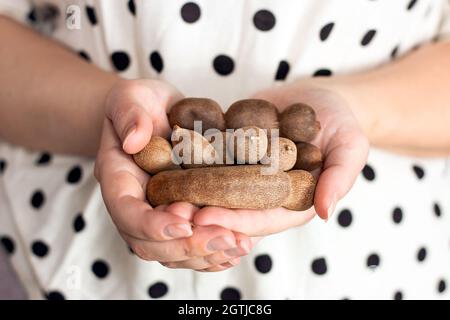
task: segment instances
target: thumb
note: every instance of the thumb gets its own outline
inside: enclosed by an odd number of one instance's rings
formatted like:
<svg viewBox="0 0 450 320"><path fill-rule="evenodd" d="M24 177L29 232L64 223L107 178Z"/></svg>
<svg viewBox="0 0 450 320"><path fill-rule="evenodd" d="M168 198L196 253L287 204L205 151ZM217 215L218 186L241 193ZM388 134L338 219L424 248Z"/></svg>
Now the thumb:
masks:
<svg viewBox="0 0 450 320"><path fill-rule="evenodd" d="M141 106L135 103L116 103L107 116L112 122L115 130L121 141L123 150L130 155L138 152L144 148L148 143L152 135L153 127L151 115Z"/></svg>

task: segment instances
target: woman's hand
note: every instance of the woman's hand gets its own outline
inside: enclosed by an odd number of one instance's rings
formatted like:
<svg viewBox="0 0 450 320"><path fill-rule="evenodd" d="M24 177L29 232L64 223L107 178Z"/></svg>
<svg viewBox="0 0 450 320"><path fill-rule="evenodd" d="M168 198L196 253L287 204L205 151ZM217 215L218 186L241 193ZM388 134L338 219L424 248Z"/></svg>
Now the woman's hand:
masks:
<svg viewBox="0 0 450 320"><path fill-rule="evenodd" d="M312 143L320 148L325 159L315 193L314 207L304 212L296 212L281 208L260 211L256 210L232 210L223 208L209 207L199 210L194 217L195 224L201 226L216 225L252 236L263 236L283 231L292 227L303 225L312 219L316 213L323 219L328 219L334 210L337 202L349 191L365 163L368 155L369 144L347 102L332 85L328 86L326 80L317 80L313 79L301 81L291 84L259 92L254 97L268 100L272 102L282 110L291 104L301 102L311 105L315 110L322 129Z"/></svg>
<svg viewBox="0 0 450 320"><path fill-rule="evenodd" d="M146 260L157 261L168 267L175 268L186 268L207 271L221 271L239 263L239 257L248 254L252 246L251 240L245 235L217 226L192 226L192 221L198 208L188 203L175 203L169 206L151 207L145 200L145 189L149 176L136 165L130 155L138 152L147 144L152 135L169 137L170 129L166 115L167 108L183 97L175 88L161 81L147 80L123 80L113 87L106 98L105 107L106 116L100 146L96 160L95 175L100 183L103 197L108 210L121 235L136 255Z"/></svg>

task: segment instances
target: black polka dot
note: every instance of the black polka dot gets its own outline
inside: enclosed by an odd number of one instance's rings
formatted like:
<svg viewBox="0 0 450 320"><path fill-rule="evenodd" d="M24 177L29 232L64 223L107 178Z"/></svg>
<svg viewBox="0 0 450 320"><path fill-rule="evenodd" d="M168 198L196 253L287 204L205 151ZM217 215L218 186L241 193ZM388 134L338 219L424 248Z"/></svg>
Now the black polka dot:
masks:
<svg viewBox="0 0 450 320"><path fill-rule="evenodd" d="M28 13L27 16L28 21L32 24L36 23L37 20L36 15L36 8L33 7Z"/></svg>
<svg viewBox="0 0 450 320"><path fill-rule="evenodd" d="M417 0L412 0L408 3L407 8L408 11L413 9L415 6L417 2Z"/></svg>
<svg viewBox="0 0 450 320"><path fill-rule="evenodd" d="M181 9L181 16L183 20L187 23L193 23L199 20L201 13L200 7L196 3L192 2L187 2L189 3L184 4Z"/></svg>
<svg viewBox="0 0 450 320"><path fill-rule="evenodd" d="M325 258L317 258L312 262L311 267L313 272L318 275L324 275L327 271L327 264Z"/></svg>
<svg viewBox="0 0 450 320"><path fill-rule="evenodd" d="M96 260L92 265L91 269L97 278L103 279L104 278L108 275L109 271L109 267L106 261L100 260Z"/></svg>
<svg viewBox="0 0 450 320"><path fill-rule="evenodd" d="M82 50L78 51L78 53L79 57L88 62L91 62L91 59L87 52L83 50Z"/></svg>
<svg viewBox="0 0 450 320"><path fill-rule="evenodd" d="M332 30L333 30L334 24L335 23L331 22L322 27L320 31L319 36L321 41L326 41L330 35Z"/></svg>
<svg viewBox="0 0 450 320"><path fill-rule="evenodd" d="M47 300L65 300L65 296L59 291L49 291L45 296Z"/></svg>
<svg viewBox="0 0 450 320"><path fill-rule="evenodd" d="M168 286L163 282L156 282L148 288L148 295L152 298L157 299L155 298L160 298L167 294L168 292Z"/></svg>
<svg viewBox="0 0 450 320"><path fill-rule="evenodd" d="M223 289L220 295L221 299L224 300L241 300L241 295L240 291L236 288L231 287L227 287Z"/></svg>
<svg viewBox="0 0 450 320"><path fill-rule="evenodd" d="M375 268L379 266L380 264L380 258L378 254L377 254L374 253L369 255L366 262L367 266L367 267L371 268Z"/></svg>
<svg viewBox="0 0 450 320"><path fill-rule="evenodd" d="M0 238L0 241L2 245L8 254L13 254L15 250L15 243L13 239L7 236L4 236Z"/></svg>
<svg viewBox="0 0 450 320"><path fill-rule="evenodd" d="M318 70L313 73L313 77L321 77L332 76L332 74L333 74L331 70L327 69L320 69Z"/></svg>
<svg viewBox="0 0 450 320"><path fill-rule="evenodd" d="M437 288L439 293L443 293L446 289L446 281L444 279L440 279L442 280L439 280L438 284L438 288Z"/></svg>
<svg viewBox="0 0 450 320"><path fill-rule="evenodd" d="M397 46L393 48L390 54L391 59L395 59L396 58L398 54L399 46Z"/></svg>
<svg viewBox="0 0 450 320"><path fill-rule="evenodd" d="M215 70L218 74L223 76L228 75L233 72L234 68L234 61L229 56L223 55L219 55L214 59L213 64L213 66Z"/></svg>
<svg viewBox="0 0 450 320"><path fill-rule="evenodd" d="M89 20L92 25L96 25L97 23L97 17L96 13L95 8L90 6L86 6L86 13Z"/></svg>
<svg viewBox="0 0 450 320"><path fill-rule="evenodd" d="M366 164L363 169L362 172L363 175L365 179L369 181L373 181L375 179L376 175L374 170L370 165Z"/></svg>
<svg viewBox="0 0 450 320"><path fill-rule="evenodd" d="M426 248L423 247L419 249L417 253L417 259L419 262L423 262L426 258L427 254Z"/></svg>
<svg viewBox="0 0 450 320"><path fill-rule="evenodd" d="M263 255L259 255L255 258L254 263L257 270L262 273L268 273L272 268L272 260L270 256L266 254L261 254Z"/></svg>
<svg viewBox="0 0 450 320"><path fill-rule="evenodd" d="M403 300L403 293L400 291L396 291L394 295L394 300Z"/></svg>
<svg viewBox="0 0 450 320"><path fill-rule="evenodd" d="M68 183L73 184L77 183L81 180L82 176L82 170L80 166L74 166L68 173L66 179Z"/></svg>
<svg viewBox="0 0 450 320"><path fill-rule="evenodd" d="M413 165L413 167L412 168L415 174L418 179L423 179L423 178L425 174L424 169L421 167L417 165Z"/></svg>
<svg viewBox="0 0 450 320"><path fill-rule="evenodd" d="M366 33L361 40L361 44L362 46L366 46L370 44L375 36L376 34L376 30L372 30L374 29L367 31Z"/></svg>
<svg viewBox="0 0 450 320"><path fill-rule="evenodd" d="M352 221L353 220L351 211L348 209L344 209L340 211L337 218L339 225L343 227L347 227L351 225Z"/></svg>
<svg viewBox="0 0 450 320"><path fill-rule="evenodd" d="M7 164L6 160L2 159L0 159L0 174L2 174L6 169Z"/></svg>
<svg viewBox="0 0 450 320"><path fill-rule="evenodd" d="M129 67L130 61L129 55L126 52L122 51L115 51L111 56L111 60L113 64L115 69L118 71L123 71L127 69Z"/></svg>
<svg viewBox="0 0 450 320"><path fill-rule="evenodd" d="M393 210L392 214L392 218L395 223L398 224L402 221L403 217L403 210L401 208L397 207Z"/></svg>
<svg viewBox="0 0 450 320"><path fill-rule="evenodd" d="M45 201L45 196L42 190L37 190L32 194L31 201L32 208L39 209L44 205Z"/></svg>
<svg viewBox="0 0 450 320"><path fill-rule="evenodd" d="M433 205L433 209L434 213L436 216L437 217L441 217L442 213L440 205L438 203L434 203Z"/></svg>
<svg viewBox="0 0 450 320"><path fill-rule="evenodd" d="M80 232L84 229L86 224L81 212L74 218L73 223L73 228L76 233Z"/></svg>
<svg viewBox="0 0 450 320"><path fill-rule="evenodd" d="M163 69L164 63L163 65L163 60L159 52L155 51L151 53L149 58L151 65L156 72L161 73Z"/></svg>
<svg viewBox="0 0 450 320"><path fill-rule="evenodd" d="M38 157L36 161L36 165L45 165L49 163L50 163L51 159L52 159L52 155L50 153L44 152Z"/></svg>
<svg viewBox="0 0 450 320"><path fill-rule="evenodd" d="M288 62L284 60L283 60L279 62L278 68L276 72L275 79L276 80L280 81L281 80L285 80L289 72L290 68L290 66Z"/></svg>
<svg viewBox="0 0 450 320"><path fill-rule="evenodd" d="M129 0L128 3L128 8L131 14L135 16L136 14L136 9L134 0Z"/></svg>
<svg viewBox="0 0 450 320"><path fill-rule="evenodd" d="M257 29L263 31L268 31L272 29L275 25L276 21L275 17L272 12L263 9L258 11L254 14L253 21L254 24Z"/></svg>
<svg viewBox="0 0 450 320"><path fill-rule="evenodd" d="M50 249L49 248L47 244L40 240L38 240L33 242L31 248L34 255L41 258L45 257L49 252Z"/></svg>

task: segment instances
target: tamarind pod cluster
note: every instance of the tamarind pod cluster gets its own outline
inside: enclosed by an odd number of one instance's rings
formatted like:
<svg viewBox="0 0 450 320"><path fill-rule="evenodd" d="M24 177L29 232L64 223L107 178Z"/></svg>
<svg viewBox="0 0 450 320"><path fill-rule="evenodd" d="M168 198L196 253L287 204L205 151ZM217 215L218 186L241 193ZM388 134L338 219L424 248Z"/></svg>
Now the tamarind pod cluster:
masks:
<svg viewBox="0 0 450 320"><path fill-rule="evenodd" d="M178 201L186 201L201 206L219 206L231 208L264 209L283 207L293 210L305 210L312 206L316 181L309 172L322 167L323 157L320 149L310 143L317 135L320 130L320 124L313 109L308 105L301 103L292 104L280 113L274 104L260 99L245 99L233 103L225 114L214 100L203 98L187 98L179 101L172 107L168 115L169 123L173 129L171 142L159 137L153 137L145 148L133 156L136 163L144 170L153 175L147 186L147 198L152 205L168 204ZM269 167L277 169L269 175L262 170ZM236 129L231 134L225 129Z"/></svg>

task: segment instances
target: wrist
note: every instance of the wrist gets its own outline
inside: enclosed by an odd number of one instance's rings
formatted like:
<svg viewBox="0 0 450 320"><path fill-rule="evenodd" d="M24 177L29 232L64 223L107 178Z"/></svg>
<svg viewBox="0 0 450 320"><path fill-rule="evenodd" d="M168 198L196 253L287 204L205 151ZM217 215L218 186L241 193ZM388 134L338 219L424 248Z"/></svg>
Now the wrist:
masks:
<svg viewBox="0 0 450 320"><path fill-rule="evenodd" d="M346 102L345 103L352 112L357 120L363 132L372 141L370 142L376 141L381 134L379 131L380 128L377 123L379 107L375 101L379 101L376 93L376 89L366 84L366 80L356 75L352 75L348 76L339 76L327 78L317 78L313 79L314 85L324 88L333 92Z"/></svg>
<svg viewBox="0 0 450 320"><path fill-rule="evenodd" d="M95 89L89 91L93 94L87 99L91 99L82 105L88 105L88 107L91 111L87 110L86 113L87 118L92 111L93 117L92 122L89 121L88 125L91 126L91 137L90 141L86 143L86 150L81 153L86 152L87 156L92 156L96 155L99 146L105 117L106 103L107 98L110 92L119 81L122 79L113 73L104 73L98 76L98 78L93 82L89 81L89 85L95 84ZM95 106L95 108L91 107Z"/></svg>

